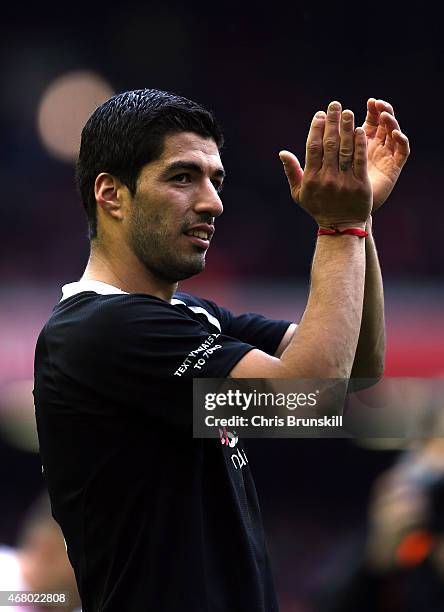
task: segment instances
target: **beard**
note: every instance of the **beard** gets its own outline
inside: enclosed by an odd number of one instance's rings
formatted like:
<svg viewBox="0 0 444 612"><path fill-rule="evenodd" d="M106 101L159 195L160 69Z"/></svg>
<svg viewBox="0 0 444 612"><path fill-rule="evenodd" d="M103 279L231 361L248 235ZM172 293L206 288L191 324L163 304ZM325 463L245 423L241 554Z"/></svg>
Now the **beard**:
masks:
<svg viewBox="0 0 444 612"><path fill-rule="evenodd" d="M205 251L201 250L186 254L178 248L178 242L186 229L185 225L174 233L159 213L148 214L143 203L136 198L133 202L133 209L129 226L129 245L137 257L148 271L160 279L170 282L177 282L198 274L205 268Z"/></svg>

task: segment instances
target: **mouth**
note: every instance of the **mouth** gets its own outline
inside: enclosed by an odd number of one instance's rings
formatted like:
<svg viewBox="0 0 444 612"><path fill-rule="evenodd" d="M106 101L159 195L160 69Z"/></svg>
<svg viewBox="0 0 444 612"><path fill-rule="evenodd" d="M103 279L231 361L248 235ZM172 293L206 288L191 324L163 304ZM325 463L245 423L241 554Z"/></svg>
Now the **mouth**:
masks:
<svg viewBox="0 0 444 612"><path fill-rule="evenodd" d="M210 244L211 239L214 233L214 227L207 225L200 225L202 226L197 226L186 231L185 234L190 241L197 246L204 249L208 249Z"/></svg>

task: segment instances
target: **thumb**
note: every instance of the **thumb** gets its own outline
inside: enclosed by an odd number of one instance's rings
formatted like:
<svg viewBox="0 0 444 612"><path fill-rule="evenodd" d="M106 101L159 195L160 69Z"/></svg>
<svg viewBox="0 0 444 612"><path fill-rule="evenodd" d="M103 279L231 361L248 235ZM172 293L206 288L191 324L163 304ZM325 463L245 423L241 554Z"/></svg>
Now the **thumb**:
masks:
<svg viewBox="0 0 444 612"><path fill-rule="evenodd" d="M290 152L285 150L279 151L279 157L283 164L285 173L287 177L292 194L296 191L298 191L302 182L303 177L304 173L300 164L296 156Z"/></svg>

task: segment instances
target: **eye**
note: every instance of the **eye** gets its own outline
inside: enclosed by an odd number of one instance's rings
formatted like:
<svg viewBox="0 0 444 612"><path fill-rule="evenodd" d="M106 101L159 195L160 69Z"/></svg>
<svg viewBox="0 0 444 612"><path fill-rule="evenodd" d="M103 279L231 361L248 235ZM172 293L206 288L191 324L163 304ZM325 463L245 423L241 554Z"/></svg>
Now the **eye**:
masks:
<svg viewBox="0 0 444 612"><path fill-rule="evenodd" d="M191 181L189 173L180 173L182 174L175 175L171 180L180 183L187 183Z"/></svg>

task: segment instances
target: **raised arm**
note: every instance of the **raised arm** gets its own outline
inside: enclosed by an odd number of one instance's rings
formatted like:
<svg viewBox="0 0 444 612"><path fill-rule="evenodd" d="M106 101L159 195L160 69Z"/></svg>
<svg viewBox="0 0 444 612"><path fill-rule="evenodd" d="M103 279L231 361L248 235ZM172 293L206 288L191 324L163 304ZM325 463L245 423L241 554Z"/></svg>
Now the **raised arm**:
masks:
<svg viewBox="0 0 444 612"><path fill-rule="evenodd" d="M231 377L268 378L348 378L351 372L361 324L365 273L365 245L363 239L354 235L337 234L319 236L313 261L310 294L302 320L287 347L279 358L272 357L256 349L251 351L241 359L231 372ZM318 111L313 119L307 141L306 164L304 173L295 156L288 152L280 152L291 188L293 198L316 220L320 227L344 229L352 227L364 229L371 211L372 193L367 167L367 143L363 128L353 129L353 115L350 110L342 112L339 102L331 102L326 114ZM343 146L344 134L350 146L345 151Z"/></svg>
<svg viewBox="0 0 444 612"><path fill-rule="evenodd" d="M373 213L386 201L393 188L410 153L409 141L406 135L401 132L399 124L395 117L392 105L385 101L370 98L367 102L367 112L363 127L367 136L368 170L373 192ZM366 262L366 269L362 321L351 377L355 379L375 380L380 378L384 372L385 342L384 302L382 275L373 235L372 220L370 216L366 228L369 235L365 238ZM288 345L297 327L293 324L287 331L275 355L279 357Z"/></svg>

